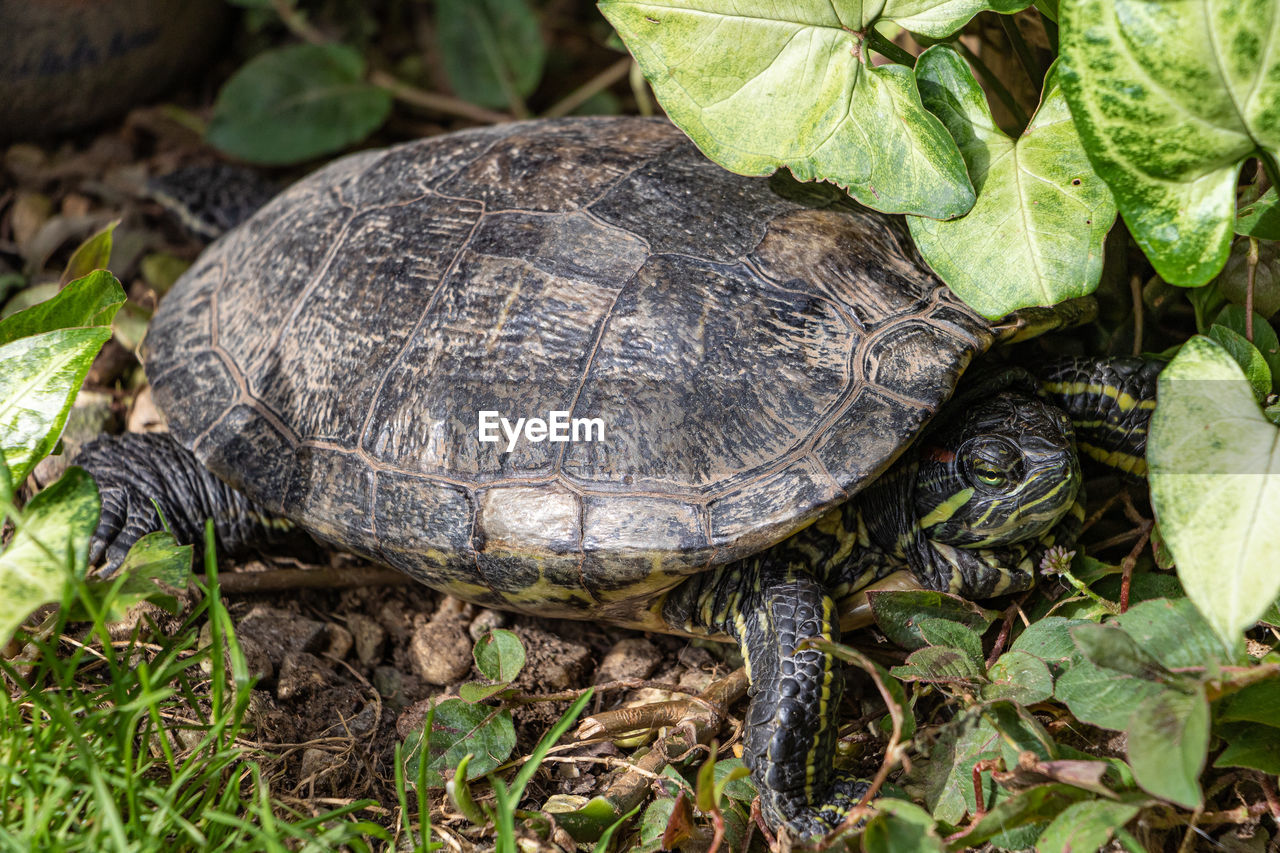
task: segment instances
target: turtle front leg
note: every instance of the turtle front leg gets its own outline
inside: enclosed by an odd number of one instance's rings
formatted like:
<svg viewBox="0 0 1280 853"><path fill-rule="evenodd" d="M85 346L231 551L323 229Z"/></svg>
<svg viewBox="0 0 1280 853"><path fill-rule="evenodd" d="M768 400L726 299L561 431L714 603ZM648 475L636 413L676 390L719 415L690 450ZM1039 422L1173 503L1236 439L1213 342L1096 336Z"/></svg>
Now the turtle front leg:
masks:
<svg viewBox="0 0 1280 853"><path fill-rule="evenodd" d="M180 543L195 545L198 552L203 544L205 519L213 519L219 554L232 556L304 537L289 521L268 514L206 470L191 453L166 434L129 433L116 437L102 437L86 445L72 462L86 470L98 484L102 507L99 523L90 543L89 564L103 564L107 574L118 568L131 546L146 534L168 528Z"/></svg>
<svg viewBox="0 0 1280 853"><path fill-rule="evenodd" d="M836 605L826 589L801 564L782 565L775 550L692 578L670 596L663 611L672 624L687 630L727 634L739 643L751 684L743 755L759 793L762 812L770 825L787 825L794 834L806 838L818 837L837 827L866 791L868 784L834 768L838 708L844 687L838 661L830 653L814 648L796 649L807 638L839 641Z"/></svg>

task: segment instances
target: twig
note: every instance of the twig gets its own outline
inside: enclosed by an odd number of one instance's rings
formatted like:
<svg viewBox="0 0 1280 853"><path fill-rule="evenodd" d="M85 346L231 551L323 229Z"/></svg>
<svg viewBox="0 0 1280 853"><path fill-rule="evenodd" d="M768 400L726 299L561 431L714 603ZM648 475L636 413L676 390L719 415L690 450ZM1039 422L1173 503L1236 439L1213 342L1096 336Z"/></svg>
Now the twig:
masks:
<svg viewBox="0 0 1280 853"><path fill-rule="evenodd" d="M1144 331L1144 305L1142 297L1142 290L1141 281L1138 275L1131 275L1130 286L1133 304L1134 318L1134 341L1131 354L1136 357L1141 355Z"/></svg>
<svg viewBox="0 0 1280 853"><path fill-rule="evenodd" d="M619 60L573 91L545 111L544 116L550 118L568 115L596 94L605 90L627 76L633 62L629 55Z"/></svg>
<svg viewBox="0 0 1280 853"><path fill-rule="evenodd" d="M638 63L631 63L628 81L637 104L637 109L641 116L650 117L656 115L656 106L650 92L648 84Z"/></svg>
<svg viewBox="0 0 1280 853"><path fill-rule="evenodd" d="M322 33L308 22L302 14L298 12L292 0L272 0L272 7L288 30L292 33L308 43L319 45L327 44L330 40Z"/></svg>
<svg viewBox="0 0 1280 853"><path fill-rule="evenodd" d="M963 40L957 40L955 43L962 53L983 79L989 89L994 92L1000 100L1015 118L1021 128L1025 128L1029 121L1027 114L1000 80L986 65L977 54L966 45Z"/></svg>
<svg viewBox="0 0 1280 853"><path fill-rule="evenodd" d="M413 579L404 573L390 569L357 567L353 568L285 569L256 572L229 573L218 577L222 594L239 595L310 588L339 589L370 586L394 586L412 583ZM204 575L197 575L192 579L199 584L208 584Z"/></svg>
<svg viewBox="0 0 1280 853"><path fill-rule="evenodd" d="M1012 46L1020 64L1028 76L1035 91L1039 90L1042 84L1044 76L1044 71L1032 55L1029 48L1022 35L1013 15L999 14L998 18L1003 29Z"/></svg>
<svg viewBox="0 0 1280 853"><path fill-rule="evenodd" d="M1247 261L1246 316L1246 338L1251 344L1254 339L1253 312L1256 272L1259 261L1259 244L1257 238L1250 235Z"/></svg>
<svg viewBox="0 0 1280 853"><path fill-rule="evenodd" d="M380 70L375 70L368 75L370 82L390 92L392 96L408 104L437 112L469 119L484 124L494 124L508 122L513 119L510 115L481 107L451 96L423 90L408 84Z"/></svg>
<svg viewBox="0 0 1280 853"><path fill-rule="evenodd" d="M1257 777L1265 797L1273 822L1280 828L1280 795L1277 791L1275 781L1271 776L1258 771Z"/></svg>

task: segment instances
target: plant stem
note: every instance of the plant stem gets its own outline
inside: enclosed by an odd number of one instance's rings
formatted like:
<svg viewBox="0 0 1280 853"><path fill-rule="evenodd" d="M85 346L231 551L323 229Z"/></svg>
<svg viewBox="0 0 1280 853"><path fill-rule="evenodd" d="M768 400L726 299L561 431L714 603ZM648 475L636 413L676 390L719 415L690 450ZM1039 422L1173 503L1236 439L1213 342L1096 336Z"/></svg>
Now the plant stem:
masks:
<svg viewBox="0 0 1280 853"><path fill-rule="evenodd" d="M865 33L865 42L872 50L900 64L913 68L917 58L906 50L888 39L873 27L869 27Z"/></svg>
<svg viewBox="0 0 1280 853"><path fill-rule="evenodd" d="M418 89L380 70L374 70L369 76L370 82L389 91L394 97L406 103L433 111L465 118L484 124L493 124L511 121L511 115L490 110L450 96Z"/></svg>
<svg viewBox="0 0 1280 853"><path fill-rule="evenodd" d="M1048 41L1050 48L1056 56L1059 51L1059 26L1047 16L1043 11L1039 11L1040 20Z"/></svg>
<svg viewBox="0 0 1280 853"><path fill-rule="evenodd" d="M1013 16L1000 14L998 17L1001 25L1020 63L1031 82L1034 90L1038 91L1041 87L1044 76L1044 70L1039 65L1032 54Z"/></svg>
<svg viewBox="0 0 1280 853"><path fill-rule="evenodd" d="M1248 237L1249 245L1247 260L1246 315L1246 338L1251 344L1254 340L1254 333L1253 314L1256 272L1259 261L1259 245L1257 237Z"/></svg>
<svg viewBox="0 0 1280 853"><path fill-rule="evenodd" d="M1020 128L1025 128L1029 120L1026 113L999 79L973 51L961 40L954 42L960 51L983 79L989 89L993 91L1019 124Z"/></svg>
<svg viewBox="0 0 1280 853"><path fill-rule="evenodd" d="M511 120L511 116L486 109L451 96L425 91L404 82L382 71L374 70L369 76L370 82L388 91L397 99L409 104L437 112L469 119L484 124L504 123ZM310 44L323 45L331 43L325 35L309 23L295 7L293 0L272 0L272 7L288 30L302 40Z"/></svg>
<svg viewBox="0 0 1280 853"><path fill-rule="evenodd" d="M544 112L544 117L552 118L568 115L596 94L607 89L627 75L633 61L629 55L616 62L570 93Z"/></svg>

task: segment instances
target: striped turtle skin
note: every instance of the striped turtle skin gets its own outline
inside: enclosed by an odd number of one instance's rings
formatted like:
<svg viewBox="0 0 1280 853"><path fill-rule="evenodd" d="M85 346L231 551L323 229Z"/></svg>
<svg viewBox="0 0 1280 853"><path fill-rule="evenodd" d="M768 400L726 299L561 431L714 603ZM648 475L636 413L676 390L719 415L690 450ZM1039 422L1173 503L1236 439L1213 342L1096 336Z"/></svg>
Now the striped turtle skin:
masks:
<svg viewBox="0 0 1280 853"><path fill-rule="evenodd" d="M711 164L672 126L656 119L548 119L461 132L339 160L298 183L215 243L169 293L154 318L143 353L155 400L168 419L170 434L99 441L78 459L99 481L104 511L91 556L116 565L139 535L159 527L158 505L180 536L199 543L202 518L213 517L223 553L300 533L402 570L433 588L490 606L735 641L749 663L752 690L745 750L767 819L806 837L829 831L866 788L832 766L842 679L829 653L797 646L805 637L839 638L841 605L870 581L903 567L926 587L982 597L1029 587L1044 549L1072 541L1081 517L1074 435L1060 400L1085 401L1094 366L1062 366L1046 387L1024 377L950 411L944 406L971 362L994 343L1068 323L1066 315L1029 313L994 326L967 309L920 261L900 219L862 209L833 188L732 175ZM604 423L603 441L482 443L477 420L483 410L517 419L562 411ZM1075 412L1085 421L1108 418L1105 392Z"/></svg>

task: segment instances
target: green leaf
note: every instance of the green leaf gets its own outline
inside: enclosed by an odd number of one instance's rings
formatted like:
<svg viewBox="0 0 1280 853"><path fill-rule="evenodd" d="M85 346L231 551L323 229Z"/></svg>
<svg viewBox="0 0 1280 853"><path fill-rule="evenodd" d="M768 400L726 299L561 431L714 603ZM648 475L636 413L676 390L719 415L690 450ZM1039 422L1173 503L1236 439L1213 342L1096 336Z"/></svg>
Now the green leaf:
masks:
<svg viewBox="0 0 1280 853"><path fill-rule="evenodd" d="M247 162L272 165L296 163L339 150L366 137L386 120L392 106L389 92L364 82L364 63L359 53L345 46L303 44L263 52L238 70L220 90L207 133L207 140L218 149Z"/></svg>
<svg viewBox="0 0 1280 853"><path fill-rule="evenodd" d="M1164 280L1191 287L1212 279L1227 259L1235 220L1236 184L1241 162L1261 151L1274 158L1280 150L1280 46L1280 8L1271 0L1061 0L1062 88L1096 171L1107 181L1129 228Z"/></svg>
<svg viewBox="0 0 1280 853"><path fill-rule="evenodd" d="M1280 773L1280 729L1259 724L1245 723L1220 725L1216 732L1227 742L1227 746L1214 762L1214 767L1227 767L1231 766L1252 768L1273 776Z"/></svg>
<svg viewBox="0 0 1280 853"><path fill-rule="evenodd" d="M65 268L60 281L64 284L88 275L95 271L105 270L108 265L112 249L114 229L118 226L120 219L112 222L84 242L74 251Z"/></svg>
<svg viewBox="0 0 1280 853"><path fill-rule="evenodd" d="M405 740L413 751L406 765L407 778L418 778L418 768L424 745L427 752L427 777L429 787L444 787L444 772L457 767L461 759L470 752L473 756L467 767L467 780L473 780L493 771L509 757L515 746L515 731L510 712L473 704L457 699L446 699L435 706L431 732L419 731Z"/></svg>
<svg viewBox="0 0 1280 853"><path fill-rule="evenodd" d="M956 683L967 686L973 685L985 680L978 666L967 653L961 650L939 646L930 646L915 651L908 658L906 665L892 667L890 673L893 677L906 681L920 681L934 683Z"/></svg>
<svg viewBox="0 0 1280 853"><path fill-rule="evenodd" d="M1242 335L1233 330L1215 323L1208 331L1208 336L1231 355L1244 373L1253 391L1255 397L1260 403L1270 391L1272 382L1269 366L1259 350L1255 347Z"/></svg>
<svg viewBox="0 0 1280 853"><path fill-rule="evenodd" d="M934 39L943 39L958 30L975 15L982 11L994 11L1010 15L1031 5L1030 0L888 0L881 15L882 19L889 20L908 31Z"/></svg>
<svg viewBox="0 0 1280 853"><path fill-rule="evenodd" d="M1280 574L1273 570L1274 555L1280 552L1280 434L1262 413L1242 372L1228 353L1208 338L1197 336L1190 339L1159 377L1158 403L1151 422L1147 451L1152 503L1185 590L1221 638L1231 647L1280 594Z"/></svg>
<svg viewBox="0 0 1280 853"><path fill-rule="evenodd" d="M143 601L147 601L174 615L180 615L182 608L178 596L187 586L191 573L193 548L189 545L179 545L172 535L165 531L157 531L144 536L131 547L119 569L110 580L91 581L88 585L89 594L95 595L99 605L105 604L108 621L118 621L124 618L129 608ZM78 601L72 608L70 619L88 618L87 612Z"/></svg>
<svg viewBox="0 0 1280 853"><path fill-rule="evenodd" d="M0 347L0 363L6 367L0 374L0 454L10 469L14 484L20 484L40 460L50 453L56 445L75 397L98 351L111 335L110 329L96 327L57 330L16 340Z"/></svg>
<svg viewBox="0 0 1280 853"><path fill-rule="evenodd" d="M1007 699L1023 705L1028 705L1046 700L1053 695L1053 678L1045 662L1023 651L1010 650L1001 656L988 671L987 676L991 683L982 687L982 696L984 700Z"/></svg>
<svg viewBox="0 0 1280 853"><path fill-rule="evenodd" d="M877 625L894 644L909 649L918 649L929 645L920 630L921 621L931 618L947 619L958 622L976 631L984 631L997 614L959 596L930 590L870 590L868 594L868 602Z"/></svg>
<svg viewBox="0 0 1280 853"><path fill-rule="evenodd" d="M97 524L99 511L98 492L92 478L80 468L72 467L55 483L36 495L23 510L13 539L0 557L0 647L5 644L30 613L42 605L62 601L65 587L74 577L82 576L87 566L89 540Z"/></svg>
<svg viewBox="0 0 1280 853"><path fill-rule="evenodd" d="M1210 710L1202 688L1197 686L1196 691L1189 694L1174 690L1163 690L1145 700L1133 710L1127 729L1127 757L1138 784L1149 793L1190 809L1200 806L1202 799L1198 779L1205 762L1209 739Z"/></svg>
<svg viewBox="0 0 1280 853"><path fill-rule="evenodd" d="M867 823L863 831L862 848L866 853L927 853L946 850L945 844L935 830L933 817L923 809L909 802L887 798L877 800L874 815Z"/></svg>
<svg viewBox="0 0 1280 853"><path fill-rule="evenodd" d="M14 492L11 475L2 455L0 455L0 528L4 527L3 523L8 514L7 506L13 504Z"/></svg>
<svg viewBox="0 0 1280 853"><path fill-rule="evenodd" d="M984 816L973 823L962 836L952 838L948 849L955 851L973 848L985 841L1005 832L1021 827L1049 821L1061 813L1072 804L1090 796L1088 792L1064 784L1048 784L1030 788L996 804Z"/></svg>
<svg viewBox="0 0 1280 853"><path fill-rule="evenodd" d="M1172 675L1149 653L1118 625L1109 623L1102 625L1091 624L1073 628L1070 633L1078 649L1085 658L1096 665L1108 668L1132 677L1152 681L1165 681Z"/></svg>
<svg viewBox="0 0 1280 853"><path fill-rule="evenodd" d="M441 61L455 93L464 100L487 107L504 109L518 103L533 92L541 78L545 62L546 50L536 17L525 0L436 0L436 37Z"/></svg>
<svg viewBox="0 0 1280 853"><path fill-rule="evenodd" d="M1058 815L1037 841L1036 846L1037 853L1085 853L1104 848L1116 829L1122 827L1136 816L1142 806L1138 804L1098 799L1075 803Z"/></svg>
<svg viewBox="0 0 1280 853"><path fill-rule="evenodd" d="M477 641L473 649L473 654L478 670L487 678L493 681L509 683L516 678L525 665L526 655L523 645L519 639L513 632L502 629L495 629L488 632Z"/></svg>
<svg viewBox="0 0 1280 853"><path fill-rule="evenodd" d="M1239 209L1234 230L1238 234L1273 241L1280 240L1280 198L1275 187L1271 187L1254 202Z"/></svg>
<svg viewBox="0 0 1280 853"><path fill-rule="evenodd" d="M1271 325L1264 317L1255 312L1253 318L1253 345L1266 362L1274 388L1280 378L1280 339ZM1246 310L1241 304L1226 305L1214 320L1214 324L1226 327L1244 338L1248 330L1246 322Z"/></svg>
<svg viewBox="0 0 1280 853"><path fill-rule="evenodd" d="M495 684L472 682L461 684L458 695L465 701L474 703L482 701L506 690L525 665L525 650L517 636L510 631L495 629L483 636L473 647L473 656L480 672Z"/></svg>
<svg viewBox="0 0 1280 853"><path fill-rule="evenodd" d="M927 264L969 305L988 318L999 318L1021 307L1049 305L1095 291L1102 271L1103 242L1116 214L1110 190L1090 165L1057 81L1056 66L1047 75L1041 105L1022 136L1015 142L995 125L985 95L962 58L947 45L937 45L923 52L916 65L916 76L924 106L940 119L959 146L978 198L968 215L948 221L908 217L911 233Z"/></svg>
<svg viewBox="0 0 1280 853"><path fill-rule="evenodd" d="M966 812L974 813L976 806L973 778L973 770L978 761L998 757L1000 753L1000 735L989 721L979 714L961 718L944 727L935 746L928 753L928 759L923 768L926 773L925 803L936 819L953 824L959 823ZM989 801L997 789L987 770L981 775L984 800Z"/></svg>
<svg viewBox="0 0 1280 853"><path fill-rule="evenodd" d="M981 637L975 631L964 624L953 620L935 617L921 619L919 626L922 637L932 646L948 646L963 651L976 666L982 666L984 662Z"/></svg>
<svg viewBox="0 0 1280 853"><path fill-rule="evenodd" d="M1069 630L1078 625L1091 624L1084 620L1050 616L1034 621L1010 646L1010 651L1020 651L1031 655L1043 661L1056 673L1078 655Z"/></svg>
<svg viewBox="0 0 1280 853"><path fill-rule="evenodd" d="M117 279L109 271L99 270L72 281L47 300L0 320L0 345L19 339L59 329L94 326L109 327L117 311L127 298Z"/></svg>
<svg viewBox="0 0 1280 853"><path fill-rule="evenodd" d="M1185 598L1172 599L1154 599L1135 604L1117 619L1124 632L1136 645L1170 669L1233 663L1231 656L1216 634L1191 601Z"/></svg>
<svg viewBox="0 0 1280 853"><path fill-rule="evenodd" d="M1220 700L1215 717L1216 721L1221 723L1236 722L1250 722L1280 728L1280 678L1273 678L1252 684Z"/></svg>
<svg viewBox="0 0 1280 853"><path fill-rule="evenodd" d="M687 133L706 155L734 173L765 176L785 166L800 180L827 180L844 187L861 203L884 212L907 212L944 220L966 213L975 197L956 145L940 122L922 106L912 72L901 65L872 66L862 33L875 21L856 14L863 6L834 6L824 0L800 0L785 7L766 0L696 0L678 5L652 0L602 0L599 7L630 49L671 120Z"/></svg>

